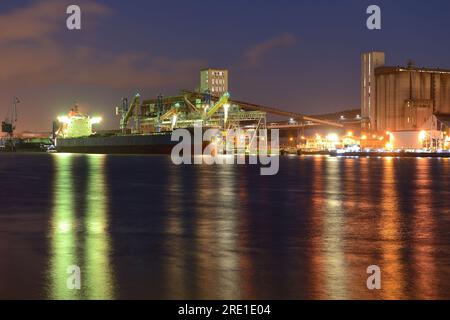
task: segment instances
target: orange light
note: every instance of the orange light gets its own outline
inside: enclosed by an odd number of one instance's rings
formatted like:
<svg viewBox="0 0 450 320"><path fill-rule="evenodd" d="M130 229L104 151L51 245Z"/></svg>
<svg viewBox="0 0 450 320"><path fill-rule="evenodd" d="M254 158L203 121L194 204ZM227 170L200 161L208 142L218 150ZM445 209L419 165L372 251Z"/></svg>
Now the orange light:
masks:
<svg viewBox="0 0 450 320"><path fill-rule="evenodd" d="M367 136L365 135L364 135L360 138L363 140L367 140Z"/></svg>

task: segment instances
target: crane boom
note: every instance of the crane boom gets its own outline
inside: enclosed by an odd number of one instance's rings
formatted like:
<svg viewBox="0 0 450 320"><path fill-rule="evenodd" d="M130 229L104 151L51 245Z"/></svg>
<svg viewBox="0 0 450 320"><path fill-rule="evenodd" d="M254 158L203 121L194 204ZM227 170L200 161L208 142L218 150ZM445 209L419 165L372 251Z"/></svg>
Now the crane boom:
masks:
<svg viewBox="0 0 450 320"><path fill-rule="evenodd" d="M191 111L196 112L197 110L197 108L189 101L187 93L186 95L185 93L183 97L186 104L186 105L190 107Z"/></svg>
<svg viewBox="0 0 450 320"><path fill-rule="evenodd" d="M220 99L214 104L212 108L207 111L207 117L209 118L217 112L220 107L227 103L228 103L230 95L228 94L230 93L224 93Z"/></svg>
<svg viewBox="0 0 450 320"><path fill-rule="evenodd" d="M177 112L176 108L171 108L170 110L160 117L160 120L163 121L171 117L177 113Z"/></svg>
<svg viewBox="0 0 450 320"><path fill-rule="evenodd" d="M134 98L125 114L123 114L120 125L120 127L122 131L125 130L128 124L130 118L134 111L138 106L140 101L140 95L141 94L137 93Z"/></svg>

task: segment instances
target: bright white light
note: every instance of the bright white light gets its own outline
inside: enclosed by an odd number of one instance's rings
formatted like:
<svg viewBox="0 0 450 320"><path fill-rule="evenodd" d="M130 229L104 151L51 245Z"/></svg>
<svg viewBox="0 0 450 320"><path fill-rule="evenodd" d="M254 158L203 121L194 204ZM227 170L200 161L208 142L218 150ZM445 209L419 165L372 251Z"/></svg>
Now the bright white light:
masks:
<svg viewBox="0 0 450 320"><path fill-rule="evenodd" d="M100 117L94 117L90 119L90 123L93 124L98 124L102 122L102 118Z"/></svg>
<svg viewBox="0 0 450 320"><path fill-rule="evenodd" d="M70 231L72 227L70 223L64 222L62 222L58 224L57 229L59 233L66 233Z"/></svg>
<svg viewBox="0 0 450 320"><path fill-rule="evenodd" d="M333 133L328 135L326 136L328 137L326 137L328 141L335 142L337 142L339 139L337 134Z"/></svg>
<svg viewBox="0 0 450 320"><path fill-rule="evenodd" d="M425 131L421 131L419 134L418 139L419 137L419 141L421 141L421 142L425 140L426 138L426 133Z"/></svg>
<svg viewBox="0 0 450 320"><path fill-rule="evenodd" d="M226 124L228 117L228 113L230 106L230 104L226 103L226 105L225 103L223 107L224 109L224 121Z"/></svg>
<svg viewBox="0 0 450 320"><path fill-rule="evenodd" d="M61 116L57 118L60 123L69 124L70 124L71 121L69 117L67 116Z"/></svg>
<svg viewBox="0 0 450 320"><path fill-rule="evenodd" d="M173 115L172 122L172 130L175 126L177 121L177 115L175 115L177 114Z"/></svg>

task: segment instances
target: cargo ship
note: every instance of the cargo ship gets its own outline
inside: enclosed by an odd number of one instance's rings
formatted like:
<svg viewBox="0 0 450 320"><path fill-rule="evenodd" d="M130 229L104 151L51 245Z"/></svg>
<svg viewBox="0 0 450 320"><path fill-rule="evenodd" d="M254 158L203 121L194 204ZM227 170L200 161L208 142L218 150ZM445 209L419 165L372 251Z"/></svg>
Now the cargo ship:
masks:
<svg viewBox="0 0 450 320"><path fill-rule="evenodd" d="M170 154L172 149L178 142L171 141L171 132L165 132L163 133L159 133L140 135L92 135L87 137L69 138L57 138L55 142L56 151L64 153L78 153L101 154Z"/></svg>
<svg viewBox="0 0 450 320"><path fill-rule="evenodd" d="M66 153L114 154L170 154L177 141L172 141L172 133L174 128L183 128L188 130L193 134L195 124L201 119L201 111L192 106L190 114L178 103L158 107L158 111L152 113L141 111L147 106L140 104L138 93L129 105L125 98L122 105L115 113L122 116L120 122L120 130L104 133L93 133L93 126L102 122L101 117L91 117L80 112L77 106L73 107L67 115L58 117L58 121L53 125L54 147L48 151ZM227 94L211 107L215 110L226 103L228 96ZM128 122L132 117L134 121L133 128L128 129ZM203 142L203 150L209 143ZM141 116L146 112L148 116ZM194 148L192 144L192 153L194 153ZM207 126L204 130L212 126ZM151 128L148 127L151 122Z"/></svg>
<svg viewBox="0 0 450 320"><path fill-rule="evenodd" d="M144 134L118 133L116 132L99 134L93 132L93 125L99 124L102 120L100 117L91 117L80 112L77 106L73 107L67 116L58 117L59 126L56 131L54 129L54 145L57 152L66 153L114 154L169 154L172 148L177 142L171 142L171 132L168 131L164 132Z"/></svg>
<svg viewBox="0 0 450 320"><path fill-rule="evenodd" d="M180 96L166 97L159 96L155 99L147 100L141 103L139 94L136 94L129 104L127 98L123 98L122 105L116 108L116 115L120 117L119 130L103 133L94 133L93 126L102 122L101 117L91 117L80 112L77 106L73 107L68 115L60 116L53 126L54 147L50 150L65 153L121 154L170 154L177 141L172 141L172 132L178 128L188 129L193 135L194 128L201 124L202 132L210 128L218 128L223 132L227 128L244 124L253 132L258 129L261 124L265 124L265 113L256 111L247 112L229 101L229 94L225 93L221 96L212 96L208 94L190 93L183 92ZM203 149L210 143L203 142ZM132 126L128 125L132 119ZM191 145L193 152L195 146Z"/></svg>

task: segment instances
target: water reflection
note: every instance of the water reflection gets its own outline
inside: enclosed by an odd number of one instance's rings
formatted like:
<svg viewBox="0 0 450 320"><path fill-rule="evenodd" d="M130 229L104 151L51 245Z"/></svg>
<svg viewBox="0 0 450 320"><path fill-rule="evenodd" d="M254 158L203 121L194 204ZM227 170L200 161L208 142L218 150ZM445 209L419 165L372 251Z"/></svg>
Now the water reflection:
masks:
<svg viewBox="0 0 450 320"><path fill-rule="evenodd" d="M167 191L165 195L165 200L167 211L167 230L166 247L168 251L167 257L166 268L167 275L165 278L167 282L167 298L187 299L189 296L189 291L186 274L188 266L187 259L187 250L185 250L183 240L184 236L183 219L183 187L182 187L180 167L171 167L168 172Z"/></svg>
<svg viewBox="0 0 450 320"><path fill-rule="evenodd" d="M312 180L311 191L311 212L317 212L317 214L312 214L310 229L316 231L311 233L309 241L311 248L311 270L316 270L316 272L311 272L311 278L310 282L313 293L318 299L326 299L326 291L321 289L324 287L323 277L321 276L324 272L324 267L322 251L322 244L320 235L323 231L324 218L321 210L324 197L322 193L324 181L323 182L324 170L323 165L325 161L325 157L314 157L312 161L312 169L313 175L318 177Z"/></svg>
<svg viewBox="0 0 450 320"><path fill-rule="evenodd" d="M89 299L110 299L114 298L114 290L112 278L113 271L111 266L110 255L111 246L110 241L108 219L108 196L104 170L105 170L105 155L88 155L88 186L86 196L85 235L85 250L84 265L86 288L85 297Z"/></svg>
<svg viewBox="0 0 450 320"><path fill-rule="evenodd" d="M54 205L51 226L51 239L50 282L50 299L73 299L80 298L80 291L76 290L70 290L67 288L68 268L73 265L80 265L81 262L77 254L77 230L78 226L75 211L74 194L74 184L72 174L73 156L64 154L59 154L54 156L55 164L55 182L53 190Z"/></svg>
<svg viewBox="0 0 450 320"><path fill-rule="evenodd" d="M377 261L374 257L377 245L371 240L377 238L377 229L370 217L375 216L372 203L368 199L371 194L370 185L374 183L368 173L369 167L369 159L365 158L357 159L349 158L343 160L343 169L340 173L343 186L342 190L343 194L343 214L345 218L342 237L345 238L345 259L346 287L347 293L344 297L351 299L374 298L368 295L369 292L366 287L367 275L366 273L367 267L373 264Z"/></svg>
<svg viewBox="0 0 450 320"><path fill-rule="evenodd" d="M237 200L239 203L237 215L238 219L237 234L237 248L243 249L251 246L251 242L249 234L251 229L251 224L249 212L249 186L247 178L245 176L237 180ZM254 281L254 276L256 273L255 261L250 254L241 254L239 256L239 269L240 283L239 287L241 295L240 296L241 299L253 299L256 295Z"/></svg>
<svg viewBox="0 0 450 320"><path fill-rule="evenodd" d="M448 232L448 215L449 197L431 197L442 189L444 195L448 193L449 162L441 163L427 159L347 159L328 157L314 157L285 160L277 177L262 177L247 167L229 166L201 166L179 167L169 165L161 158L143 158L54 155L55 169L50 240L50 287L48 297L60 299L111 299L117 297L192 299L284 299L288 298L327 299L394 299L446 297L448 290ZM373 264L380 265L382 272L382 291L371 291L366 288L367 267ZM82 272L82 291L66 290L67 267L71 265L80 265ZM131 219L124 204L131 197L135 214ZM129 161L137 161L124 176L120 170ZM127 264L134 259L145 267L138 269ZM138 182L123 187L124 180Z"/></svg>
<svg viewBox="0 0 450 320"><path fill-rule="evenodd" d="M195 263L197 274L195 277L197 280L197 286L196 297L217 297L220 293L217 283L219 275L217 265L218 261L215 250L217 244L216 229L218 218L215 204L217 200L218 192L217 183L210 171L209 167L203 166L196 169L196 184L195 205L198 209L196 212L195 219L192 223L194 230L193 234L195 238L194 245L197 250L193 259L193 263Z"/></svg>
<svg viewBox="0 0 450 320"><path fill-rule="evenodd" d="M381 258L382 277L382 297L385 299L401 299L404 295L404 268L402 256L403 243L401 219L401 213L399 209L399 197L397 189L397 181L395 173L395 159L391 158L384 158L382 170L383 174L382 194L380 218Z"/></svg>
<svg viewBox="0 0 450 320"><path fill-rule="evenodd" d="M318 236L313 239L312 266L312 273L313 281L312 288L317 299L344 299L348 297L348 271L346 263L344 249L345 245L344 232L345 214L343 206L341 167L340 168L341 160L337 158L330 158L314 157L314 176L317 177L312 184L314 199L313 197L312 226L314 233Z"/></svg>
<svg viewBox="0 0 450 320"><path fill-rule="evenodd" d="M346 299L348 291L347 288L347 276L346 263L344 253L344 225L345 213L343 210L341 167L340 166L341 160L334 158L328 158L326 162L326 183L325 188L326 196L324 209L323 244L323 250L325 266L326 290L329 294L328 298L333 299Z"/></svg>
<svg viewBox="0 0 450 320"><path fill-rule="evenodd" d="M88 168L87 173L87 187L80 192L83 205L76 201L78 192L75 187L74 161L82 158L67 154L57 154L53 157L55 165L55 181L53 193L54 205L51 220L51 245L49 298L54 299L112 299L114 290L113 285L111 263L109 259L110 253L110 241L108 233L108 197L104 171L105 163L105 156L97 155L90 155L86 156ZM79 266L81 270L81 290L72 290L67 287L67 282L69 275L68 270L69 266ZM85 214L82 214L82 209L85 209Z"/></svg>
<svg viewBox="0 0 450 320"><path fill-rule="evenodd" d="M195 173L192 181L187 182L181 167L170 168L168 172L167 189L164 200L167 209L166 228L167 237L165 242L166 254L166 297L174 299L204 298L227 299L238 298L240 294L239 287L239 257L236 250L237 244L237 204L234 198L236 194L235 185L236 181L235 170L232 166L216 167L203 166L194 169ZM186 183L192 184L193 189L189 196L185 195ZM196 207L195 211L187 210L192 206Z"/></svg>
<svg viewBox="0 0 450 320"><path fill-rule="evenodd" d="M230 166L224 166L219 174L218 185L219 194L217 199L221 205L218 207L216 232L217 240L217 247L215 248L218 259L219 280L218 285L221 290L221 299L239 299L241 294L240 290L239 259L237 248L237 235L238 231L237 227L238 221L237 209L239 204L236 200L236 190L235 186L236 180L236 170Z"/></svg>
<svg viewBox="0 0 450 320"><path fill-rule="evenodd" d="M199 297L213 297L219 299L238 299L240 295L239 286L239 258L236 251L237 241L237 204L235 200L235 176L236 172L234 166L208 167L204 166L198 169L198 176L196 202L198 213L195 224L196 246L199 250L196 256L196 264L200 273L198 280ZM217 170L213 176L211 170Z"/></svg>
<svg viewBox="0 0 450 320"><path fill-rule="evenodd" d="M311 184L311 225L312 235L309 240L311 245L311 293L307 296L317 299L378 299L436 298L440 296L436 249L436 235L438 231L436 223L436 214L433 208L442 206L442 198L430 196L438 193L446 182L433 182L433 177L443 175L436 165L428 159L402 160L409 168L402 172L399 160L394 158L372 159L354 159L314 158L312 170L314 178ZM382 272L382 290L369 291L366 286L367 275L365 269L371 264L380 265ZM442 170L447 173L447 167Z"/></svg>
<svg viewBox="0 0 450 320"><path fill-rule="evenodd" d="M438 297L438 281L436 271L436 250L434 244L435 232L436 228L433 207L433 195L430 162L425 159L417 159L415 189L414 214L412 218L413 232L413 257L412 255L414 269L415 287L416 287L414 297L422 297L428 299L432 299Z"/></svg>

